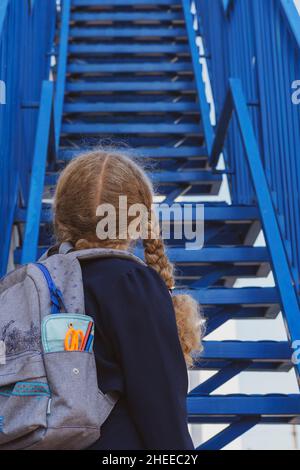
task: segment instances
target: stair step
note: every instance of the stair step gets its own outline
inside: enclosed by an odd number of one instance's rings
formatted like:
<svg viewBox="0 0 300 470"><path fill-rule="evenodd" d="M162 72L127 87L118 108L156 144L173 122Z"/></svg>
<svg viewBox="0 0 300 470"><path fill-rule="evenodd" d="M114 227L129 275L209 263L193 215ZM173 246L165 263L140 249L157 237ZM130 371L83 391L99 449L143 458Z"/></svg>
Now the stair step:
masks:
<svg viewBox="0 0 300 470"><path fill-rule="evenodd" d="M164 6L181 6L181 3L179 1L169 0L100 0L102 1L96 0L72 0L72 7L84 7L82 6L90 7L98 7L107 6L111 7L116 6L131 6L135 7L140 6L159 6L157 5Z"/></svg>
<svg viewBox="0 0 300 470"><path fill-rule="evenodd" d="M215 205L211 204L206 204L204 207L204 218L206 222L214 222L218 221L235 223L240 222L250 222L259 219L259 213L257 207L253 206ZM42 208L42 223L46 223L51 221L52 208L48 206ZM192 210L185 215L185 221L195 221L197 216L195 203L191 203ZM19 209L16 211L15 222L25 222L26 218L26 209ZM174 222L181 221L181 216L179 216L176 210L173 215ZM53 172L50 177L57 178L58 174ZM257 251L259 248L255 248ZM243 249L243 247L238 249ZM224 253L226 253L225 249Z"/></svg>
<svg viewBox="0 0 300 470"><path fill-rule="evenodd" d="M205 221L219 221L236 222L251 221L259 219L259 212L257 206L247 206L237 205L239 206L231 205L221 205L206 204L204 209L205 211Z"/></svg>
<svg viewBox="0 0 300 470"><path fill-rule="evenodd" d="M214 370L219 369L228 365L232 362L245 363L250 363L246 370L261 371L270 371L274 370L283 371L289 371L293 366L291 359L293 352L288 342L284 341L203 341L204 348L203 352L196 356L196 361L195 368L202 370Z"/></svg>
<svg viewBox="0 0 300 470"><path fill-rule="evenodd" d="M236 420L237 417L254 416L260 416L260 423L300 423L299 414L300 416L300 394L294 394L289 395L279 394L256 395L233 394L229 395L214 395L192 396L187 398L187 405L189 417L189 422L194 423L230 423Z"/></svg>
<svg viewBox="0 0 300 470"><path fill-rule="evenodd" d="M142 147L135 149L130 150L129 155L133 154L137 158L162 159L169 159L198 158L207 158L207 151L205 147L187 147L183 146L181 147L170 147L148 148ZM59 153L59 159L66 161L69 161L80 154L93 150L88 148L72 149L66 148L68 149L61 149ZM126 154L126 149L122 149L119 151L124 151Z"/></svg>
<svg viewBox="0 0 300 470"><path fill-rule="evenodd" d="M152 172L150 176L151 180L155 183L174 183L181 184L179 183L190 184L197 184L201 185L212 182L217 182L221 180L221 175L213 173L209 171L195 171L166 171Z"/></svg>
<svg viewBox="0 0 300 470"><path fill-rule="evenodd" d="M150 27L114 27L90 27L74 27L70 29L70 36L74 38L91 38L93 39L106 37L131 38L133 41L135 37L148 37L163 38L167 37L176 38L186 36L186 29L176 27L172 28Z"/></svg>
<svg viewBox="0 0 300 470"><path fill-rule="evenodd" d="M96 55L101 54L110 55L114 54L118 55L129 54L137 54L141 56L145 54L190 54L189 46L184 44L139 44L141 45L133 44L125 44L121 43L115 44L70 44L68 48L69 53L76 55Z"/></svg>
<svg viewBox="0 0 300 470"><path fill-rule="evenodd" d="M266 263L270 261L269 254L267 248L261 247L247 247L243 246L225 247L218 246L214 247L206 247L196 250L188 250L184 248L168 247L167 252L169 258L172 263L181 264L186 264L191 263L195 264L224 263L254 264L261 263ZM143 249L136 249L135 252L137 256L143 258Z"/></svg>
<svg viewBox="0 0 300 470"><path fill-rule="evenodd" d="M227 318L223 319L225 321L219 322L220 325L224 324L228 319L241 320L254 320L263 319L272 320L277 318L280 311L280 306L277 304L272 304L266 307L252 306L247 306L236 307L228 306L224 308L220 307L210 308L205 308L205 316L209 327L210 323L217 319L221 315L225 314ZM40 252L43 253L43 251Z"/></svg>
<svg viewBox="0 0 300 470"><path fill-rule="evenodd" d="M262 305L279 304L279 297L277 289L272 287L244 287L242 288L196 288L191 291L194 298L202 305L246 305ZM180 288L174 291L180 293Z"/></svg>
<svg viewBox="0 0 300 470"><path fill-rule="evenodd" d="M88 63L80 64L82 63L70 63L67 69L69 73L116 73L132 73L155 72L155 73L162 72L192 72L191 63L189 62L156 62L147 62L142 63L140 62L135 63L127 62L123 62L121 63L102 63L98 64Z"/></svg>
<svg viewBox="0 0 300 470"><path fill-rule="evenodd" d="M199 113L199 108L197 104L189 102L152 102L126 103L118 102L114 103L102 102L91 103L85 102L77 102L73 103L66 103L64 106L64 113L107 113L111 114L116 113L185 113Z"/></svg>
<svg viewBox="0 0 300 470"><path fill-rule="evenodd" d="M165 171L163 172L153 172L150 176L154 183L173 184L193 184L202 185L208 183L219 182L222 176L213 174L209 171L177 172ZM58 173L47 173L45 183L47 185L52 186L56 184L58 177Z"/></svg>
<svg viewBox="0 0 300 470"><path fill-rule="evenodd" d="M149 134L153 135L162 134L190 134L201 135L201 126L194 124L87 124L83 123L69 124L62 124L62 134L95 134L99 135L104 134L136 134Z"/></svg>
<svg viewBox="0 0 300 470"><path fill-rule="evenodd" d="M183 248L168 248L168 256L172 262L181 263L244 263L262 263L270 261L269 254L267 248L261 247L245 247L238 246L234 247L204 247L199 250L187 250ZM137 253L142 256L141 252Z"/></svg>
<svg viewBox="0 0 300 470"><path fill-rule="evenodd" d="M149 92L154 91L187 91L191 93L195 93L194 83L189 81L169 81L165 82L161 81L150 81L142 82L138 81L130 82L113 82L115 81L107 82L89 82L81 81L79 82L68 82L66 85L66 91L71 92L96 92L115 91L113 92L131 91L136 92L145 91Z"/></svg>
<svg viewBox="0 0 300 470"><path fill-rule="evenodd" d="M98 12L97 11L91 12L85 11L81 12L75 11L72 12L71 17L72 21L77 22L117 22L121 23L128 22L136 22L134 21L143 22L167 22L178 21L183 20L183 15L181 12L171 11L165 10L167 11L141 11L119 12L118 10L112 11L104 11Z"/></svg>

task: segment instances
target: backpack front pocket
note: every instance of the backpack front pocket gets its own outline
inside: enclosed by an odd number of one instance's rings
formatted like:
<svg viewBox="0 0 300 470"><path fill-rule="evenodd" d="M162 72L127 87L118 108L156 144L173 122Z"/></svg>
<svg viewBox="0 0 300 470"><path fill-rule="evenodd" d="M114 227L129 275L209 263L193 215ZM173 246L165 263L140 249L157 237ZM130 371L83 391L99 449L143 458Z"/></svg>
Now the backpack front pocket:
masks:
<svg viewBox="0 0 300 470"><path fill-rule="evenodd" d="M100 435L100 428L114 406L114 402L108 397L99 392L96 371L94 354L90 352L73 351L45 353L44 357L45 365L48 379L51 384L51 411L48 422L47 442L51 444L50 439L52 429L59 430L59 441L56 441L55 448L61 449L86 448L97 440ZM57 438L57 434L53 433L53 439Z"/></svg>
<svg viewBox="0 0 300 470"><path fill-rule="evenodd" d="M92 351L94 334L94 323L91 317L83 314L63 313L57 313L46 316L42 323L42 344L44 352L44 360L47 378L51 387L50 413L48 417L48 426L44 441L33 447L37 449L49 448L62 449L71 449L86 448L97 440L100 435L100 428L114 406L114 402L99 391L98 386L95 361L94 355Z"/></svg>

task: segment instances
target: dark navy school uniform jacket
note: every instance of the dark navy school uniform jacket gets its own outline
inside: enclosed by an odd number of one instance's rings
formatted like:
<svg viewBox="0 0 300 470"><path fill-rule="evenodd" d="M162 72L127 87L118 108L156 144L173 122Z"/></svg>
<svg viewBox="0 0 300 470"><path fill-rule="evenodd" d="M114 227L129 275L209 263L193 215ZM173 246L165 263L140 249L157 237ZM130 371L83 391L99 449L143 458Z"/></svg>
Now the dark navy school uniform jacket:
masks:
<svg viewBox="0 0 300 470"><path fill-rule="evenodd" d="M160 276L151 268L139 264L133 260L114 258L97 259L81 261L86 311L95 320L95 336L94 345L99 387L103 393L118 391L120 398L101 430L101 438L89 449L102 450L190 450L194 448L187 428L186 398L188 382L186 367L179 340L171 297L167 288Z"/></svg>

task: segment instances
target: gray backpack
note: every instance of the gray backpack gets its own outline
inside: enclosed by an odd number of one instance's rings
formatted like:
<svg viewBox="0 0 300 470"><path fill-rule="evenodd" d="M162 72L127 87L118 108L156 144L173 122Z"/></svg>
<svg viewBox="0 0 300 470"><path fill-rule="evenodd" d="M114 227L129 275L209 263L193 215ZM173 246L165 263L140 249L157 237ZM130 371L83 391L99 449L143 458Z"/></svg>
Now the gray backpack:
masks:
<svg viewBox="0 0 300 470"><path fill-rule="evenodd" d="M130 258L139 263L144 262L128 252L115 250L95 249L68 252L70 247L62 246L59 253L49 257L43 257L39 263L25 265L10 273L0 281L0 450L35 449L85 449L100 437L101 426L110 414L117 400L117 396L104 394L98 389L95 361L92 347L93 333L93 325L92 318L85 314L82 274L79 259L109 257Z"/></svg>

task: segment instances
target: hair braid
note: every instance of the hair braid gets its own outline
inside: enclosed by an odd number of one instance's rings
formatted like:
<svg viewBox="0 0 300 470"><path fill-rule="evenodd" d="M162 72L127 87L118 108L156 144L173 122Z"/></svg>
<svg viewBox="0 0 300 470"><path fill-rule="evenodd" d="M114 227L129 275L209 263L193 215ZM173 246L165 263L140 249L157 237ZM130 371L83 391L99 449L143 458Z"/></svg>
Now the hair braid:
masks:
<svg viewBox="0 0 300 470"><path fill-rule="evenodd" d="M169 289L173 289L175 284L174 277L174 271L173 266L166 255L165 250L164 242L160 236L159 229L156 222L155 223L148 221L148 238L143 240L144 247L144 251L146 263L154 269L162 277L166 284Z"/></svg>
<svg viewBox="0 0 300 470"><path fill-rule="evenodd" d="M190 295L182 294L177 295L172 295L172 299L174 308L179 338L187 366L192 366L193 361L191 353L202 349L201 344L201 339L204 332L203 327L200 321L201 317L199 304ZM148 220L148 238L143 240L145 259L147 264L157 272L165 282L169 290L175 288L174 268L167 256L164 243L160 235L158 223L152 214L151 222Z"/></svg>

